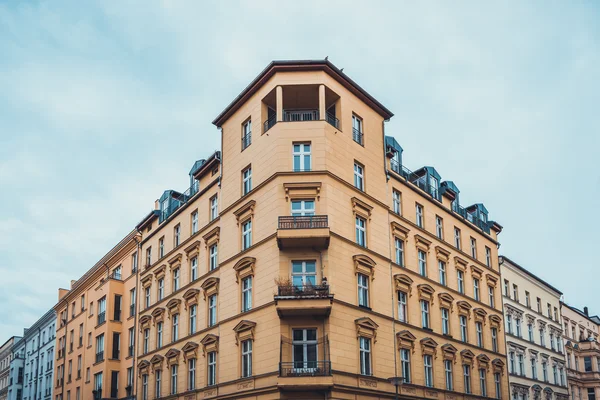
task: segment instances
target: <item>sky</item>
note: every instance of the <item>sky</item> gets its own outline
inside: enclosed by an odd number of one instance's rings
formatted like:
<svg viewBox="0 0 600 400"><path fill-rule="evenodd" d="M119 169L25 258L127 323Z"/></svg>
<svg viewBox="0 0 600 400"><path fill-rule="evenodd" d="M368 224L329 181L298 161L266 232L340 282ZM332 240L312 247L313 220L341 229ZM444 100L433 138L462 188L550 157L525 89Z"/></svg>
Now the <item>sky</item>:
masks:
<svg viewBox="0 0 600 400"><path fill-rule="evenodd" d="M461 190L461 204L484 202L492 218L504 226L499 251L561 290L567 303L600 315L598 244L600 181L598 106L600 102L600 6L595 2L574 1L422 2L396 1L85 1L11 1L0 1L0 210L0 342L30 326L57 302L58 290L81 276L148 213L164 189L185 190L189 184L187 174L194 161L220 148L220 133L210 122L272 59L321 59L326 57L396 114L385 128L404 148L403 162L413 171L424 165L434 166L445 180L453 180Z"/></svg>

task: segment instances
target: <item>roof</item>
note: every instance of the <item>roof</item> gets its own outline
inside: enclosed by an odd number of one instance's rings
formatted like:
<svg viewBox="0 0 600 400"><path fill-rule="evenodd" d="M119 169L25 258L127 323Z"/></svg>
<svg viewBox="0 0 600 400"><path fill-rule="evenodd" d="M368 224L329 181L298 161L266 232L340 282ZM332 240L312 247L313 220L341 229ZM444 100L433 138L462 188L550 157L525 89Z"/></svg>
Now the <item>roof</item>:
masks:
<svg viewBox="0 0 600 400"><path fill-rule="evenodd" d="M242 92L213 120L213 124L219 127L246 101L277 72L298 71L311 71L320 70L326 72L377 112L386 120L391 118L394 114L329 61L326 59L322 60L288 60L272 61Z"/></svg>
<svg viewBox="0 0 600 400"><path fill-rule="evenodd" d="M385 143L386 147L390 147L395 151L401 153L403 152L403 149L393 136L385 136Z"/></svg>
<svg viewBox="0 0 600 400"><path fill-rule="evenodd" d="M509 258L503 255L500 255L500 264L502 264L504 260L508 261L510 264L519 270L530 276L541 283L545 285L556 292L560 295L564 294L559 290L545 281L535 275Z"/></svg>
<svg viewBox="0 0 600 400"><path fill-rule="evenodd" d="M575 307L569 305L563 302L561 302L561 304L567 307L575 312L579 314L583 317L599 325L600 325L600 317L587 315L581 310Z"/></svg>

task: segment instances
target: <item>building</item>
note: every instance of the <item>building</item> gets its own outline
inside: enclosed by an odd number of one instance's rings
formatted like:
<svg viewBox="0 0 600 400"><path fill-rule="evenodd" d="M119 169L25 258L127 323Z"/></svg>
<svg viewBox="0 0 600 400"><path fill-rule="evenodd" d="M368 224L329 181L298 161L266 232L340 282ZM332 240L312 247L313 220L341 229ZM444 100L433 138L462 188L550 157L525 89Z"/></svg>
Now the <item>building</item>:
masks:
<svg viewBox="0 0 600 400"><path fill-rule="evenodd" d="M57 351L54 388L54 400L85 400L105 398L122 399L133 396L135 355L134 351L137 269L137 233L133 230L77 281L72 281L70 289L59 289L59 300L54 309L57 316L56 347Z"/></svg>
<svg viewBox="0 0 600 400"><path fill-rule="evenodd" d="M567 376L560 318L560 298L563 293L505 256L500 256L500 265L503 284L503 295L505 327L510 391L512 398L518 400L531 400L546 399L568 400Z"/></svg>
<svg viewBox="0 0 600 400"><path fill-rule="evenodd" d="M213 122L221 131L223 148L206 159L195 162L190 172L190 186L186 191L165 190L152 211L136 226L142 236L137 351L138 399L203 399L372 398L393 397L397 390L402 398L461 399L469 397L509 398L497 248L500 225L488 219L488 212L482 203L462 208L456 184L443 180L432 166L411 171L402 164L402 149L393 137L384 136L384 124L393 114L329 61L273 61Z"/></svg>
<svg viewBox="0 0 600 400"><path fill-rule="evenodd" d="M600 346L599 342L600 330L600 317L596 316L590 316L588 308L584 306L583 311L561 302L561 311L563 323L567 363L568 381L572 400L593 400L600 399Z"/></svg>
<svg viewBox="0 0 600 400"><path fill-rule="evenodd" d="M14 356L11 372L13 386L8 400L52 399L53 389L54 357L54 351L56 335L56 313L52 309L29 328L24 329L24 335L14 346L13 350Z"/></svg>
<svg viewBox="0 0 600 400"><path fill-rule="evenodd" d="M6 341L0 348L0 400L7 400L8 396L9 388L11 384L10 379L10 370L11 364L13 357L13 344L21 338L14 335Z"/></svg>

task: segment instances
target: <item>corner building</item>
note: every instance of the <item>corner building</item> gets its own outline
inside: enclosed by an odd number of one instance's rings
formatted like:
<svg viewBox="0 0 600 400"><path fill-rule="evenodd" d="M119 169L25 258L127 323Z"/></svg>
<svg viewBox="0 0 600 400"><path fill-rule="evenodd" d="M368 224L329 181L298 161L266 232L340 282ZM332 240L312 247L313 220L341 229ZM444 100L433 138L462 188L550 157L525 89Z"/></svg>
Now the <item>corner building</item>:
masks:
<svg viewBox="0 0 600 400"><path fill-rule="evenodd" d="M142 237L137 350L139 354L137 394L139 399L317 399L394 398L419 399L508 398L508 389L497 246L500 225L490 220L483 204L461 207L457 185L444 181L432 166L411 171L402 164L402 147L391 137L386 137L382 128L392 113L327 60L272 62L213 122L222 131L222 151L195 163L190 173L190 188L183 192L165 190L152 211L137 225Z"/></svg>

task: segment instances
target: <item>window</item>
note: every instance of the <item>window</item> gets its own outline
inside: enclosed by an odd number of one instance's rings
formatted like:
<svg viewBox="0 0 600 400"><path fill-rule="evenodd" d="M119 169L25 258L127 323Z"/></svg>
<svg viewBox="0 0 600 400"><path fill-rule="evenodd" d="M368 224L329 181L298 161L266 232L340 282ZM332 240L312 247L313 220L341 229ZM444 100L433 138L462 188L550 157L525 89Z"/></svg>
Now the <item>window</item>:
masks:
<svg viewBox="0 0 600 400"><path fill-rule="evenodd" d="M460 270L457 270L457 281L458 291L459 293L464 294L464 272Z"/></svg>
<svg viewBox="0 0 600 400"><path fill-rule="evenodd" d="M542 312L541 307L541 300L539 297L535 300L537 300L537 309L538 313L541 313Z"/></svg>
<svg viewBox="0 0 600 400"><path fill-rule="evenodd" d="M193 281L197 279L198 277L198 258L196 257L194 257L191 259L190 266L191 274L190 272L191 277L191 281Z"/></svg>
<svg viewBox="0 0 600 400"><path fill-rule="evenodd" d="M157 368L154 372L155 372L155 398L160 398L161 396L161 380L162 370Z"/></svg>
<svg viewBox="0 0 600 400"><path fill-rule="evenodd" d="M395 238L395 263L401 266L404 266L404 242L398 238Z"/></svg>
<svg viewBox="0 0 600 400"><path fill-rule="evenodd" d="M492 347L492 351L497 352L498 350L498 333L497 328L493 327L492 326L491 331Z"/></svg>
<svg viewBox="0 0 600 400"><path fill-rule="evenodd" d="M135 273L137 270L137 251L133 253L131 258L132 260L131 265L132 269L132 273Z"/></svg>
<svg viewBox="0 0 600 400"><path fill-rule="evenodd" d="M524 358L523 354L518 354L517 357L519 369L519 375L523 375L525 374L524 363Z"/></svg>
<svg viewBox="0 0 600 400"><path fill-rule="evenodd" d="M454 242L456 249L461 250L461 230L455 227L454 230Z"/></svg>
<svg viewBox="0 0 600 400"><path fill-rule="evenodd" d="M446 385L446 390L452 391L453 389L453 378L452 361L450 360L444 360L445 379Z"/></svg>
<svg viewBox="0 0 600 400"><path fill-rule="evenodd" d="M159 258L165 257L164 256L165 252L164 241L164 237L161 237L159 240Z"/></svg>
<svg viewBox="0 0 600 400"><path fill-rule="evenodd" d="M311 144L307 143L305 144L301 143L293 144L293 168L295 172L311 171Z"/></svg>
<svg viewBox="0 0 600 400"><path fill-rule="evenodd" d="M252 189L252 170L250 166L242 171L242 194L245 195L249 193Z"/></svg>
<svg viewBox="0 0 600 400"><path fill-rule="evenodd" d="M596 399L595 394L595 388L587 388L588 398L588 400L594 400ZM580 396L581 398L581 395Z"/></svg>
<svg viewBox="0 0 600 400"><path fill-rule="evenodd" d="M147 354L149 351L149 342L150 330L151 329L147 328L145 329L144 330L143 349L143 354Z"/></svg>
<svg viewBox="0 0 600 400"><path fill-rule="evenodd" d="M545 346L545 342L544 329L542 328L539 329L540 339L540 344L541 346Z"/></svg>
<svg viewBox="0 0 600 400"><path fill-rule="evenodd" d="M99 362L104 360L104 334L102 334L96 337L96 362Z"/></svg>
<svg viewBox="0 0 600 400"><path fill-rule="evenodd" d="M521 326L521 319L519 318L515 318L515 324L516 332L516 336L521 337L522 337Z"/></svg>
<svg viewBox="0 0 600 400"><path fill-rule="evenodd" d="M479 347L483 347L483 339L482 324L481 322L477 322L475 323L476 327L477 341L477 346Z"/></svg>
<svg viewBox="0 0 600 400"><path fill-rule="evenodd" d="M429 302L425 300L421 300L421 309L422 323L422 327L425 328L429 329L430 327L429 312Z"/></svg>
<svg viewBox="0 0 600 400"><path fill-rule="evenodd" d="M105 322L106 318L106 297L104 297L98 301L98 309L97 324L99 325Z"/></svg>
<svg viewBox="0 0 600 400"><path fill-rule="evenodd" d="M300 289L306 286L312 286L316 285L316 261L292 261L292 282L295 287Z"/></svg>
<svg viewBox="0 0 600 400"><path fill-rule="evenodd" d="M513 284L513 299L518 302L519 301L518 292L518 286L515 284Z"/></svg>
<svg viewBox="0 0 600 400"><path fill-rule="evenodd" d="M417 204L415 205L416 217L416 225L421 228L425 227L424 226L423 215L423 206L419 204Z"/></svg>
<svg viewBox="0 0 600 400"><path fill-rule="evenodd" d="M427 277L427 269L426 258L426 254L423 250L418 250L418 254L419 272L422 276Z"/></svg>
<svg viewBox="0 0 600 400"><path fill-rule="evenodd" d="M546 361L542 361L542 366L543 380L546 382L548 382L548 378L547 363Z"/></svg>
<svg viewBox="0 0 600 400"><path fill-rule="evenodd" d="M512 334L512 319L511 315L507 315L505 320L506 322L506 332L510 334Z"/></svg>
<svg viewBox="0 0 600 400"><path fill-rule="evenodd" d="M180 239L181 227L179 224L174 227L174 247L180 246L179 245L180 243Z"/></svg>
<svg viewBox="0 0 600 400"><path fill-rule="evenodd" d="M531 359L532 377L533 379L537 380L537 361L535 357L532 357Z"/></svg>
<svg viewBox="0 0 600 400"><path fill-rule="evenodd" d="M395 214L401 215L401 195L399 191L395 190L394 189L392 193L393 195L393 210Z"/></svg>
<svg viewBox="0 0 600 400"><path fill-rule="evenodd" d="M477 259L477 258L476 239L475 239L471 237L470 240L470 246L471 254L472 258Z"/></svg>
<svg viewBox="0 0 600 400"><path fill-rule="evenodd" d="M218 248L216 242L215 244L211 245L209 249L209 266L211 271L217 268L218 264Z"/></svg>
<svg viewBox="0 0 600 400"><path fill-rule="evenodd" d="M589 356L585 356L584 359L584 371L587 372L592 372L592 358Z"/></svg>
<svg viewBox="0 0 600 400"><path fill-rule="evenodd" d="M558 373L557 366L555 365L553 365L553 376L554 384L557 385L558 385L559 380L558 377Z"/></svg>
<svg viewBox="0 0 600 400"><path fill-rule="evenodd" d="M252 307L252 276L248 276L242 280L242 312L250 311Z"/></svg>
<svg viewBox="0 0 600 400"><path fill-rule="evenodd" d="M361 246L366 247L366 220L358 216L356 216L355 220L356 242L357 244Z"/></svg>
<svg viewBox="0 0 600 400"><path fill-rule="evenodd" d="M459 318L461 334L461 341L466 342L468 341L467 320L467 317L463 315L460 315Z"/></svg>
<svg viewBox="0 0 600 400"><path fill-rule="evenodd" d="M440 284L444 285L444 287L447 283L446 274L446 263L440 260L438 262L439 270L439 274Z"/></svg>
<svg viewBox="0 0 600 400"><path fill-rule="evenodd" d="M442 333L446 335L450 335L449 320L449 311L446 307L441 309L442 327Z"/></svg>
<svg viewBox="0 0 600 400"><path fill-rule="evenodd" d="M473 284L474 298L476 301L480 301L480 296L479 283L479 279L473 278Z"/></svg>
<svg viewBox="0 0 600 400"><path fill-rule="evenodd" d="M425 386L429 387L433 387L433 373L432 360L432 356L430 355L424 355L423 360L424 358L424 368L425 382Z"/></svg>
<svg viewBox="0 0 600 400"><path fill-rule="evenodd" d="M441 217L437 216L436 217L436 234L438 238L443 239L443 221Z"/></svg>
<svg viewBox="0 0 600 400"><path fill-rule="evenodd" d="M404 383L410 383L411 381L410 358L410 350L406 349L401 349L400 352L402 375Z"/></svg>
<svg viewBox="0 0 600 400"><path fill-rule="evenodd" d="M471 385L470 370L470 366L468 365L463 365L464 383L464 392L470 395L471 391Z"/></svg>
<svg viewBox="0 0 600 400"><path fill-rule="evenodd" d="M245 250L249 248L252 244L252 220L248 220L242 224L242 250Z"/></svg>
<svg viewBox="0 0 600 400"><path fill-rule="evenodd" d="M549 303L547 303L547 314L548 318L552 319L551 308L551 304Z"/></svg>
<svg viewBox="0 0 600 400"><path fill-rule="evenodd" d="M480 388L481 394L481 395L485 397L487 396L486 377L486 370L482 368L483 369L479 369Z"/></svg>
<svg viewBox="0 0 600 400"><path fill-rule="evenodd" d="M501 386L500 373L494 373L495 394L495 398L500 400L501 396Z"/></svg>
<svg viewBox="0 0 600 400"><path fill-rule="evenodd" d="M134 328L129 328L129 340L128 344L129 348L128 356L133 356L134 350L135 333Z"/></svg>
<svg viewBox="0 0 600 400"><path fill-rule="evenodd" d="M315 213L315 200L293 200L291 203L291 216L313 216Z"/></svg>
<svg viewBox="0 0 600 400"><path fill-rule="evenodd" d="M363 274L358 273L357 277L358 281L358 302L359 306L365 307L369 307L369 277Z"/></svg>
<svg viewBox="0 0 600 400"><path fill-rule="evenodd" d="M242 342L242 378L249 377L252 375L252 340L246 340Z"/></svg>
<svg viewBox="0 0 600 400"><path fill-rule="evenodd" d="M191 226L192 232L191 230L192 235L198 232L198 211L194 211L191 215Z"/></svg>
<svg viewBox="0 0 600 400"><path fill-rule="evenodd" d="M112 340L113 340L112 346L113 344L112 351L112 359L117 361L120 357L120 333L116 332L113 332L113 336Z"/></svg>
<svg viewBox="0 0 600 400"><path fill-rule="evenodd" d="M553 332L550 332L549 337L550 337L550 341L551 349L554 350L555 350L555 347L554 336Z"/></svg>
<svg viewBox="0 0 600 400"><path fill-rule="evenodd" d="M399 291L397 292L398 298L398 319L403 322L407 322L407 295L405 292Z"/></svg>
<svg viewBox="0 0 600 400"><path fill-rule="evenodd" d="M210 219L211 221L217 218L218 214L218 196L216 195L210 199Z"/></svg>
<svg viewBox="0 0 600 400"><path fill-rule="evenodd" d="M189 307L189 331L190 335L195 333L196 331L197 309L197 305L194 304Z"/></svg>
<svg viewBox="0 0 600 400"><path fill-rule="evenodd" d="M178 340L179 336L179 314L173 314L172 317L172 328L171 341L174 342Z"/></svg>
<svg viewBox="0 0 600 400"><path fill-rule="evenodd" d="M488 286L489 303L490 307L494 308L495 306L495 298L494 287L490 286Z"/></svg>
<svg viewBox="0 0 600 400"><path fill-rule="evenodd" d="M157 287L157 296L158 294L157 300L160 301L164 298L164 278L163 280L162 278L158 280Z"/></svg>
<svg viewBox="0 0 600 400"><path fill-rule="evenodd" d="M371 340L368 338L360 337L359 344L360 342L360 373L363 375L372 375L371 366Z"/></svg>
<svg viewBox="0 0 600 400"><path fill-rule="evenodd" d="M361 165L355 162L354 165L354 186L363 192L364 188L364 167Z"/></svg>
<svg viewBox="0 0 600 400"><path fill-rule="evenodd" d="M102 372L101 372L94 375L94 390L99 391L97 390L101 390L103 386L103 381L102 383L103 377L103 376Z"/></svg>
<svg viewBox="0 0 600 400"><path fill-rule="evenodd" d="M177 268L173 270L173 292L179 290L180 286L180 270L181 269Z"/></svg>
<svg viewBox="0 0 600 400"><path fill-rule="evenodd" d="M149 375L146 374L142 375L142 400L148 400L148 376Z"/></svg>
<svg viewBox="0 0 600 400"><path fill-rule="evenodd" d="M171 389L170 394L173 395L177 393L177 381L178 365L176 364L171 366Z"/></svg>
<svg viewBox="0 0 600 400"><path fill-rule="evenodd" d="M194 390L196 386L196 359L192 358L188 360L188 390Z"/></svg>
<svg viewBox="0 0 600 400"><path fill-rule="evenodd" d="M352 118L353 138L354 141L362 145L363 145L363 122L361 118L353 114Z"/></svg>
<svg viewBox="0 0 600 400"><path fill-rule="evenodd" d="M145 306L146 308L150 307L150 287L146 287L145 290Z"/></svg>
<svg viewBox="0 0 600 400"><path fill-rule="evenodd" d="M490 248L486 246L485 248L486 266L491 268L492 264L491 255L491 250Z"/></svg>
<svg viewBox="0 0 600 400"><path fill-rule="evenodd" d="M214 294L209 297L208 308L208 325L210 326L214 326L217 322L217 296L218 295Z"/></svg>
<svg viewBox="0 0 600 400"><path fill-rule="evenodd" d="M553 311L554 320L558 322L558 312L556 306L555 308L554 306Z"/></svg>
<svg viewBox="0 0 600 400"><path fill-rule="evenodd" d="M505 296L510 297L509 290L509 281L505 279L504 282L504 290Z"/></svg>
<svg viewBox="0 0 600 400"><path fill-rule="evenodd" d="M136 289L134 288L130 290L130 316L131 316L135 315L136 307Z"/></svg>
<svg viewBox="0 0 600 400"><path fill-rule="evenodd" d="M242 151L248 147L251 143L251 119L248 119L247 121L242 124Z"/></svg>
<svg viewBox="0 0 600 400"><path fill-rule="evenodd" d="M216 353L217 352L213 351L208 353L207 362L208 367L207 368L207 382L208 386L214 386L216 383L216 368L217 360Z"/></svg>

